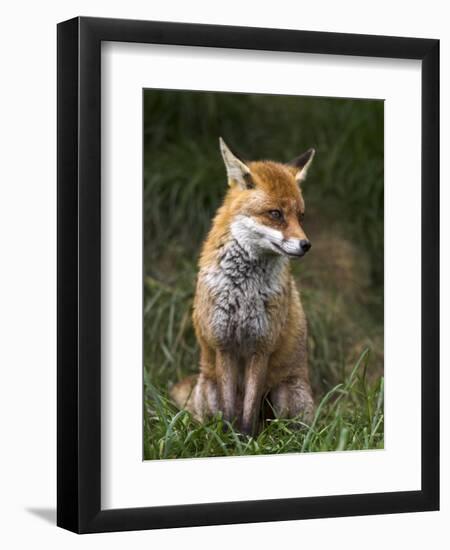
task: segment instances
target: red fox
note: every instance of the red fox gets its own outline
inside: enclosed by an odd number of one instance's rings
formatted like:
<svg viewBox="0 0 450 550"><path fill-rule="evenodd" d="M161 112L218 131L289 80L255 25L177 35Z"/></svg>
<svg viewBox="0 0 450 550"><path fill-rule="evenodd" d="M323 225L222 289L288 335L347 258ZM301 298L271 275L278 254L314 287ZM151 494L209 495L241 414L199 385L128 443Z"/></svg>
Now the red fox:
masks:
<svg viewBox="0 0 450 550"><path fill-rule="evenodd" d="M306 422L311 422L314 408L307 363L307 325L298 290L290 270L289 258L302 258L312 246L301 226L305 208L301 186L315 153L311 148L288 164L266 161L244 162L231 152L223 140L219 138L221 152L226 168L229 188L223 204L218 210L201 252L193 312L193 321L200 350L200 372L177 383L171 388L171 395L178 407L190 411L200 422L220 411L226 420L235 422L238 430L254 436L259 428L263 397L267 396L276 417L291 418L299 416Z"/></svg>

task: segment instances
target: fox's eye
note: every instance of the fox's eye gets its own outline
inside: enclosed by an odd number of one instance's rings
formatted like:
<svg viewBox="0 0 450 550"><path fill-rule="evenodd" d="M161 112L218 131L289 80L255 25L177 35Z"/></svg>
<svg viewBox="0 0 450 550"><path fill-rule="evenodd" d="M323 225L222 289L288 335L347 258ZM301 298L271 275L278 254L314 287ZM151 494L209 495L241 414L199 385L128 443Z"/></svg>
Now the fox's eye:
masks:
<svg viewBox="0 0 450 550"><path fill-rule="evenodd" d="M279 210L271 210L267 213L275 220L279 220L278 221L282 219L282 212Z"/></svg>
<svg viewBox="0 0 450 550"><path fill-rule="evenodd" d="M303 212L302 211L299 215L299 220L302 221L303 221L304 217L305 217L305 213Z"/></svg>

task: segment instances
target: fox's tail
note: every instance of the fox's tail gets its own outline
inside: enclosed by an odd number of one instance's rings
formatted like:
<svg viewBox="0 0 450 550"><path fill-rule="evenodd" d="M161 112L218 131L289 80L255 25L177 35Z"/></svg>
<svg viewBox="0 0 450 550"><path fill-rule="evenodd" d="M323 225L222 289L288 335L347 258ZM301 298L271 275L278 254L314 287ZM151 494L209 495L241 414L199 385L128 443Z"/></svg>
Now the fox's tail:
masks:
<svg viewBox="0 0 450 550"><path fill-rule="evenodd" d="M175 384L170 388L169 393L176 405L180 409L186 409L192 411L192 397L193 391L197 382L198 374L187 377Z"/></svg>

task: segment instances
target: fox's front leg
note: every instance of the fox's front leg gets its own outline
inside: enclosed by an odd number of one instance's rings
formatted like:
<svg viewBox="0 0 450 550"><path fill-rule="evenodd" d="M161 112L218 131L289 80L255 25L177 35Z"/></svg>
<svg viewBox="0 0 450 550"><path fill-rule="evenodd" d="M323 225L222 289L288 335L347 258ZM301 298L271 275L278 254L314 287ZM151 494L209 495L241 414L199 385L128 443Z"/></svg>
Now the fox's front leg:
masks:
<svg viewBox="0 0 450 550"><path fill-rule="evenodd" d="M231 422L237 415L237 393L238 371L238 363L237 358L230 353L221 350L217 350L216 355L216 372L218 392L219 408L222 412L225 419Z"/></svg>
<svg viewBox="0 0 450 550"><path fill-rule="evenodd" d="M268 358L263 355L253 355L247 365L245 375L245 388L243 406L242 425L241 427L243 432L253 436L256 433L263 394L266 380L268 363Z"/></svg>

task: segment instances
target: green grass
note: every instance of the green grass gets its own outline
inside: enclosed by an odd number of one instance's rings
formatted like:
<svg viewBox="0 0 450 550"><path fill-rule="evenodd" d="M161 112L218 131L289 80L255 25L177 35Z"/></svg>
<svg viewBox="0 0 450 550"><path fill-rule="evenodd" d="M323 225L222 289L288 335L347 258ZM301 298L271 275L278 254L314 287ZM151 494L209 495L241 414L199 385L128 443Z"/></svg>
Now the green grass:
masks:
<svg viewBox="0 0 450 550"><path fill-rule="evenodd" d="M285 453L290 452L338 451L383 448L384 419L383 412L383 377L376 384L369 386L365 378L368 364L368 350L365 350L347 379L327 392L318 405L314 419L310 426L302 423L300 419L287 420L279 419L266 421L262 430L256 438L244 436L233 429L232 425L222 419L220 413L205 424L197 423L187 411L177 411L168 398L153 386L147 374L145 378L145 407L144 454L147 459L160 459Z"/></svg>
<svg viewBox="0 0 450 550"><path fill-rule="evenodd" d="M145 459L378 448L383 446L383 104L379 101L159 91L145 91L144 98L144 376L145 400L144 423L144 455ZM318 413L312 426L294 430L291 422L271 421L255 440L238 435L218 417L203 426L193 421L186 412L178 412L168 398L168 385L198 370L198 350L191 320L191 313L199 249L226 190L225 173L218 147L218 135L223 136L232 148L248 159L268 158L285 162L313 145L317 154L304 187L307 212L304 227L313 244L311 252L300 262L293 264L309 326L309 365Z"/></svg>

